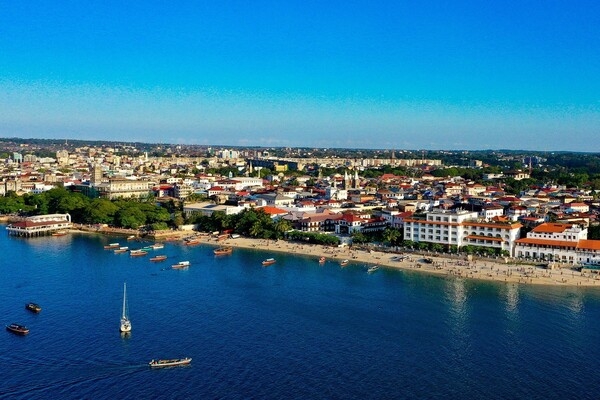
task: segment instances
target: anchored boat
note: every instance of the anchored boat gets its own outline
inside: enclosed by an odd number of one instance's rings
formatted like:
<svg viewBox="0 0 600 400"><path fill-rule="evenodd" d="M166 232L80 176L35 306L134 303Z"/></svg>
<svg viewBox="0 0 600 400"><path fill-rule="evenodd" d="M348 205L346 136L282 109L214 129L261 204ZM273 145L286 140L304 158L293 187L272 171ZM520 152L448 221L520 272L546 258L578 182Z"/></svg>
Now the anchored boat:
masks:
<svg viewBox="0 0 600 400"><path fill-rule="evenodd" d="M227 255L232 253L233 249L232 247L228 246L224 247L220 247L214 250L214 254L217 255Z"/></svg>
<svg viewBox="0 0 600 400"><path fill-rule="evenodd" d="M6 329L10 332L20 335L25 335L29 333L29 328L26 327L26 326L15 323L6 326Z"/></svg>
<svg viewBox="0 0 600 400"><path fill-rule="evenodd" d="M25 307L26 309L35 313L39 313L41 310L41 306L35 303L27 303Z"/></svg>
<svg viewBox="0 0 600 400"><path fill-rule="evenodd" d="M188 261L181 261L171 266L172 269L182 269L186 268L190 266L190 262Z"/></svg>
<svg viewBox="0 0 600 400"><path fill-rule="evenodd" d="M274 258L269 258L261 262L263 266L268 266L273 264L277 262L276 261Z"/></svg>
<svg viewBox="0 0 600 400"><path fill-rule="evenodd" d="M126 283L124 283L124 290L123 299L122 314L120 322L120 331L123 332L130 332L132 328L131 322L130 321L127 315L126 289Z"/></svg>

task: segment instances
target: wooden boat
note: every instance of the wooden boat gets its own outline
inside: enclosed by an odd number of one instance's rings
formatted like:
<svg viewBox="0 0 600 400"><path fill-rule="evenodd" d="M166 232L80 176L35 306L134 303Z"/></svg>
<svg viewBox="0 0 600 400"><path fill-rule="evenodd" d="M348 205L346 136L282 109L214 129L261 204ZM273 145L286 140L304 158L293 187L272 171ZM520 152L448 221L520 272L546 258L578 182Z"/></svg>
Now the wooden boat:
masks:
<svg viewBox="0 0 600 400"><path fill-rule="evenodd" d="M25 307L26 309L35 313L39 313L41 311L41 307L38 304L34 303L27 303Z"/></svg>
<svg viewBox="0 0 600 400"><path fill-rule="evenodd" d="M201 243L201 239L199 238L192 238L184 240L185 245L196 245Z"/></svg>
<svg viewBox="0 0 600 400"><path fill-rule="evenodd" d="M347 259L344 260L339 264L343 267L347 266L349 264L349 260Z"/></svg>
<svg viewBox="0 0 600 400"><path fill-rule="evenodd" d="M177 366L186 365L190 364L192 359L190 358L182 358L180 359L166 359L152 360L149 362L149 366L154 368L157 367L166 367Z"/></svg>
<svg viewBox="0 0 600 400"><path fill-rule="evenodd" d="M156 243L151 246L150 247L154 250L162 249L164 248L164 244L160 243Z"/></svg>
<svg viewBox="0 0 600 400"><path fill-rule="evenodd" d="M163 261L167 259L167 256L165 255L158 255L151 258L150 257L150 261L154 262L158 262Z"/></svg>
<svg viewBox="0 0 600 400"><path fill-rule="evenodd" d="M182 269L186 268L190 266L190 262L188 261L181 261L171 266L172 269Z"/></svg>
<svg viewBox="0 0 600 400"><path fill-rule="evenodd" d="M136 239L136 236L135 235L131 235L127 237L127 239L128 241Z"/></svg>
<svg viewBox="0 0 600 400"><path fill-rule="evenodd" d="M132 326L127 314L126 288L126 283L124 283L123 305L122 306L122 314L120 322L120 331L123 332L130 332L132 328Z"/></svg>
<svg viewBox="0 0 600 400"><path fill-rule="evenodd" d="M323 256L319 258L319 264L324 264L326 262L326 258Z"/></svg>
<svg viewBox="0 0 600 400"><path fill-rule="evenodd" d="M368 273L372 273L378 270L379 268L379 266L375 265L370 267L369 267L367 271Z"/></svg>
<svg viewBox="0 0 600 400"><path fill-rule="evenodd" d="M20 335L27 335L29 332L29 328L26 327L26 326L15 323L6 326L6 329L10 332Z"/></svg>
<svg viewBox="0 0 600 400"><path fill-rule="evenodd" d="M137 249L139 250L131 250L130 252L130 256L135 257L144 256L148 254L147 251L146 251L142 249Z"/></svg>
<svg viewBox="0 0 600 400"><path fill-rule="evenodd" d="M52 236L63 236L67 235L68 232L66 231L57 231L52 233Z"/></svg>
<svg viewBox="0 0 600 400"><path fill-rule="evenodd" d="M214 250L214 254L217 255L227 255L232 253L233 249L232 247L228 246L226 247L220 247Z"/></svg>
<svg viewBox="0 0 600 400"><path fill-rule="evenodd" d="M273 264L277 262L276 261L274 258L269 258L262 261L262 265L264 266L268 266Z"/></svg>
<svg viewBox="0 0 600 400"><path fill-rule="evenodd" d="M140 249L141 250L147 252L154 250L152 246L146 246Z"/></svg>
<svg viewBox="0 0 600 400"><path fill-rule="evenodd" d="M109 244L104 246L104 249L116 249L120 247L119 243L111 243Z"/></svg>
<svg viewBox="0 0 600 400"><path fill-rule="evenodd" d="M121 247L115 250L114 251L115 254L119 254L127 252L129 249L128 247L124 246L125 247Z"/></svg>

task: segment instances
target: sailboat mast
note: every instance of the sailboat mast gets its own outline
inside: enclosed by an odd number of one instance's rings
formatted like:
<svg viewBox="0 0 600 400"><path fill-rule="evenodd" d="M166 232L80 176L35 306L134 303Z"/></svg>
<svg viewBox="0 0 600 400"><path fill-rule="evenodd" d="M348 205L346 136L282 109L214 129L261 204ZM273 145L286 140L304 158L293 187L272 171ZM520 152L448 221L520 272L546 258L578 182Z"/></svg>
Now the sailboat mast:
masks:
<svg viewBox="0 0 600 400"><path fill-rule="evenodd" d="M126 283L124 283L124 287L123 304L122 317L125 318L126 318Z"/></svg>

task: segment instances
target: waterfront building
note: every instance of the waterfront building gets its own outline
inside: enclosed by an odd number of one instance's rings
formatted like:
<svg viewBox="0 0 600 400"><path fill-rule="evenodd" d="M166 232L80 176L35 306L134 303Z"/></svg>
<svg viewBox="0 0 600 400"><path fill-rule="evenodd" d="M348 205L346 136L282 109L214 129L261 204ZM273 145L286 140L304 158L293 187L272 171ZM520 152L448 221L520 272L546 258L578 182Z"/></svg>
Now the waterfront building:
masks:
<svg viewBox="0 0 600 400"><path fill-rule="evenodd" d="M460 247L468 245L493 248L505 251L510 255L514 254L515 243L520 234L521 224L512 222L496 221L486 221L478 217L478 212L462 210L436 210L428 211L423 217L405 218L404 223L404 240L419 242L437 243L446 246L455 246Z"/></svg>
<svg viewBox="0 0 600 400"><path fill-rule="evenodd" d="M31 237L32 236L41 236L51 234L58 231L71 228L72 226L70 214L48 214L24 218L20 220L7 225L6 229L10 235Z"/></svg>
<svg viewBox="0 0 600 400"><path fill-rule="evenodd" d="M600 240L587 240L588 230L579 224L551 223L543 223L528 233L526 238L517 240L515 253L517 257L531 259L537 259L549 262L557 262L571 264L600 264Z"/></svg>

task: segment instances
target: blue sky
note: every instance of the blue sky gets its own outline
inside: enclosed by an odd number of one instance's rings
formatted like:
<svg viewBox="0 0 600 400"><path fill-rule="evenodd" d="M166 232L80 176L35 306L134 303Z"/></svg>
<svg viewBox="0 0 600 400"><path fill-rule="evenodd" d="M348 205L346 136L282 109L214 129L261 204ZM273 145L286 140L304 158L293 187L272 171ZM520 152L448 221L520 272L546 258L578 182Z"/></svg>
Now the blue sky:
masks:
<svg viewBox="0 0 600 400"><path fill-rule="evenodd" d="M132 2L34 1L6 1L0 4L0 137L69 138L241 146L344 147L406 149L502 149L600 151L600 2L594 1L376 1L158 1Z"/></svg>

